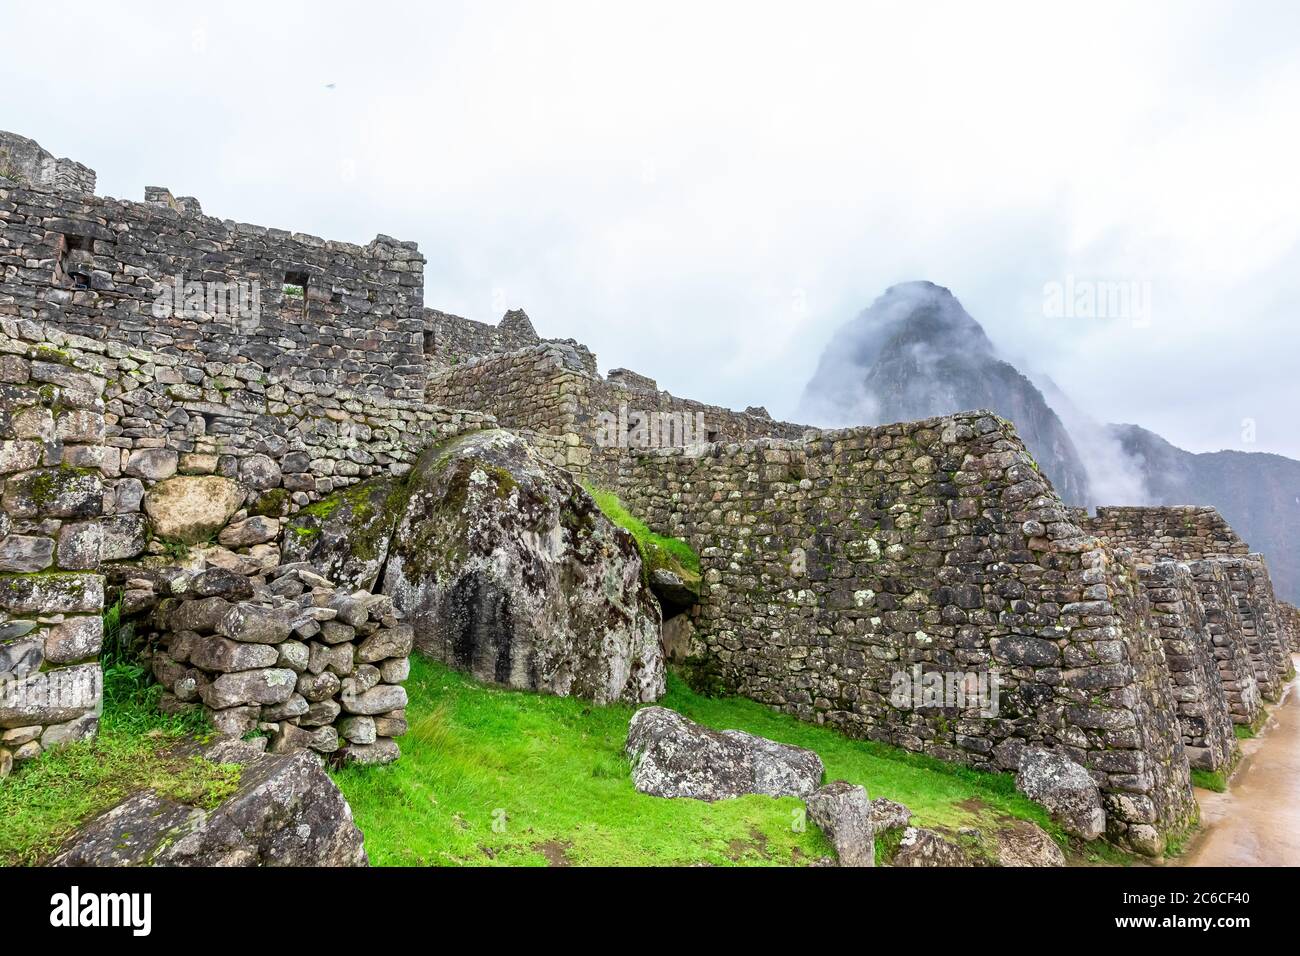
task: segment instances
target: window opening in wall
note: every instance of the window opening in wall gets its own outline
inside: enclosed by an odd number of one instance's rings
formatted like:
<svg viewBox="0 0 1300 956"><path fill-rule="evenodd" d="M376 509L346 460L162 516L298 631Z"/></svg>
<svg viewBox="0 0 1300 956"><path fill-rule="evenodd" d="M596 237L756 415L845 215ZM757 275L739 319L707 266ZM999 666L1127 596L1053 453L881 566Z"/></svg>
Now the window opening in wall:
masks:
<svg viewBox="0 0 1300 956"><path fill-rule="evenodd" d="M282 285L283 307L288 308L298 304L304 316L306 315L306 298L310 279L309 274L303 271L286 271Z"/></svg>
<svg viewBox="0 0 1300 956"><path fill-rule="evenodd" d="M93 268L92 239L87 236L64 234L62 240L55 269L55 284L70 285L76 289L91 289L91 275Z"/></svg>

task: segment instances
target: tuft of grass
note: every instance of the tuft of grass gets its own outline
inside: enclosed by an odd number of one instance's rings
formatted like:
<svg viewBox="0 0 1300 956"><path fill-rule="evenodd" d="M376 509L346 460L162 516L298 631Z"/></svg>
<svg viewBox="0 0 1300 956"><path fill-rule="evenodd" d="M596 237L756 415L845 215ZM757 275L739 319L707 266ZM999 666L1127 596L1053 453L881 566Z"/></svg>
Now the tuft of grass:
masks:
<svg viewBox="0 0 1300 956"><path fill-rule="evenodd" d="M714 803L647 796L634 790L623 749L633 708L482 686L442 665L416 656L408 683L410 732L401 739L402 759L385 767L346 767L332 771L364 833L371 860L375 865L551 865L562 846L563 861L576 865L801 865L834 853L816 826L806 825L802 800L754 796ZM846 779L866 786L871 797L885 796L910 806L914 824L949 829L972 827L991 834L1011 818L1033 820L1064 844L1065 837L1041 808L1015 791L1011 776L985 774L869 742L851 740L828 728L802 723L747 700L705 698L691 691L674 674L663 704L716 729L740 729L817 751L827 766L827 779Z"/></svg>
<svg viewBox="0 0 1300 956"><path fill-rule="evenodd" d="M1196 787L1222 793L1228 790L1228 774L1223 771L1210 771L1193 768L1191 772L1192 783Z"/></svg>
<svg viewBox="0 0 1300 956"><path fill-rule="evenodd" d="M651 531L643 522L628 511L616 494L587 484L586 488L607 518L632 534L646 564L653 567L676 563L698 579L700 572L700 558L687 542L680 539L661 535Z"/></svg>

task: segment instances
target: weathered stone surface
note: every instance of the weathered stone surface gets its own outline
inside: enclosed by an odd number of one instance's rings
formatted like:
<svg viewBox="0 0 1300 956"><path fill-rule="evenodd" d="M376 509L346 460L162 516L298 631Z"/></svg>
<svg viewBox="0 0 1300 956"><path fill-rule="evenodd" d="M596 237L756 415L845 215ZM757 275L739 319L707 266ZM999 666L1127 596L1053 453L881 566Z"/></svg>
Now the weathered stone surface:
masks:
<svg viewBox="0 0 1300 956"><path fill-rule="evenodd" d="M322 502L308 507L290 520L283 540L285 562L307 562L325 577L341 586L370 590L375 587L387 556L393 528L397 518L392 499L401 493L397 483L385 479L363 483L335 494Z"/></svg>
<svg viewBox="0 0 1300 956"><path fill-rule="evenodd" d="M31 470L9 478L4 483L2 504L6 513L16 518L54 518L71 519L93 517L102 513L103 483L99 473L61 467Z"/></svg>
<svg viewBox="0 0 1300 956"><path fill-rule="evenodd" d="M380 685L355 696L344 691L340 700L343 710L349 714L374 715L404 708L407 704L407 694L404 687L393 685Z"/></svg>
<svg viewBox="0 0 1300 956"><path fill-rule="evenodd" d="M191 582L190 589L193 594L199 597L208 597L217 596L229 601L241 601L253 597L253 586L248 577L220 567L210 567L195 576Z"/></svg>
<svg viewBox="0 0 1300 956"><path fill-rule="evenodd" d="M374 744L377 739L376 724L374 718L369 716L351 716L338 721L337 727L339 735L350 743L355 744Z"/></svg>
<svg viewBox="0 0 1300 956"><path fill-rule="evenodd" d="M24 677L39 670L44 660L44 641L38 636L0 645L0 675L11 679Z"/></svg>
<svg viewBox="0 0 1300 956"><path fill-rule="evenodd" d="M27 573L43 571L54 562L54 540L46 537L11 534L0 540L0 572Z"/></svg>
<svg viewBox="0 0 1300 956"><path fill-rule="evenodd" d="M873 807L865 788L842 781L834 781L820 788L805 798L808 816L825 834L835 848L841 866L858 867L874 866L874 846Z"/></svg>
<svg viewBox="0 0 1300 956"><path fill-rule="evenodd" d="M1043 804L1058 824L1068 832L1085 840L1097 839L1105 830L1106 820L1099 788L1087 772L1062 754L1040 748L1027 748L1022 755L1016 780L1017 789L1031 799Z"/></svg>
<svg viewBox="0 0 1300 956"><path fill-rule="evenodd" d="M1010 867L1054 867L1066 865L1066 859L1061 849L1043 829L1028 821L1018 821L1014 824L1000 829L996 835L997 857L999 865Z"/></svg>
<svg viewBox="0 0 1300 956"><path fill-rule="evenodd" d="M390 739L380 738L373 744L349 744L340 748L339 752L344 762L366 765L391 763L399 758L400 750L396 742Z"/></svg>
<svg viewBox="0 0 1300 956"><path fill-rule="evenodd" d="M519 436L495 430L464 435L428 449L406 480L352 494L336 505L319 508L317 516L286 531L286 558L310 560L321 569L339 569L347 563L339 548L377 556L388 550L382 589L414 627L416 648L484 681L607 702L656 700L664 689L658 607L642 581L640 560L631 537L607 521L571 475L549 464Z"/></svg>
<svg viewBox="0 0 1300 956"><path fill-rule="evenodd" d="M278 704L287 700L294 691L298 676L291 670L280 668L266 668L222 675L199 691L204 702L215 711L247 704Z"/></svg>
<svg viewBox="0 0 1300 956"><path fill-rule="evenodd" d="M893 867L927 868L932 867L962 867L971 865L971 859L962 847L942 834L928 829L908 827L891 861Z"/></svg>
<svg viewBox="0 0 1300 956"><path fill-rule="evenodd" d="M251 603L240 603L232 607L217 625L216 629L219 634L240 642L273 645L277 645L288 639L293 629L292 623L287 614L274 612Z"/></svg>
<svg viewBox="0 0 1300 956"><path fill-rule="evenodd" d="M360 643L357 649L356 657L359 662L372 663L391 658L407 658L413 649L414 641L414 629L409 625L401 625L396 627L381 629Z"/></svg>
<svg viewBox="0 0 1300 956"><path fill-rule="evenodd" d="M218 536L219 543L227 547L236 548L247 547L275 540L280 530L280 522L273 517L253 516L243 521L232 524L223 529Z"/></svg>
<svg viewBox="0 0 1300 956"><path fill-rule="evenodd" d="M275 667L280 656L276 648L269 645L241 643L216 635L208 635L195 641L190 651L189 658L194 665L205 670L226 673Z"/></svg>
<svg viewBox="0 0 1300 956"><path fill-rule="evenodd" d="M0 728L15 728L38 724L45 725L64 723L81 717L89 711L96 710L102 699L102 687L99 664L76 665L49 671L33 673L22 679L0 682Z"/></svg>
<svg viewBox="0 0 1300 956"><path fill-rule="evenodd" d="M14 614L97 613L103 609L104 579L98 575L74 573L47 572L38 574L0 577L0 608Z"/></svg>
<svg viewBox="0 0 1300 956"><path fill-rule="evenodd" d="M152 482L158 482L172 477L177 472L179 457L176 451L163 448L149 448L134 451L128 456L124 471L126 475Z"/></svg>
<svg viewBox="0 0 1300 956"><path fill-rule="evenodd" d="M187 544L195 544L208 538L222 528L243 504L245 492L239 484L227 478L216 476L179 476L162 481L152 487L145 495L144 506L158 537Z"/></svg>
<svg viewBox="0 0 1300 956"><path fill-rule="evenodd" d="M75 663L99 655L103 640L103 620L100 616L89 616L69 617L62 622L47 629L44 651L45 658L55 664Z"/></svg>
<svg viewBox="0 0 1300 956"><path fill-rule="evenodd" d="M873 830L878 833L890 829L905 828L910 824L911 810L902 804L883 798L872 799L872 816Z"/></svg>
<svg viewBox="0 0 1300 956"><path fill-rule="evenodd" d="M716 731L690 721L674 711L659 707L647 707L636 712L630 724L625 750L631 762L634 786L641 792L664 797L688 797L710 801L753 794L806 797L818 788L825 769L816 753L738 731Z"/></svg>
<svg viewBox="0 0 1300 956"><path fill-rule="evenodd" d="M221 597L212 596L198 600L181 601L170 610L167 621L169 630L176 632L214 633L222 621L232 609L230 602Z"/></svg>
<svg viewBox="0 0 1300 956"><path fill-rule="evenodd" d="M354 866L367 864L362 834L353 822L350 808L317 759L303 750L289 755L263 755L243 768L237 791L211 811L174 802L150 790L137 793L72 834L53 864L59 866Z"/></svg>

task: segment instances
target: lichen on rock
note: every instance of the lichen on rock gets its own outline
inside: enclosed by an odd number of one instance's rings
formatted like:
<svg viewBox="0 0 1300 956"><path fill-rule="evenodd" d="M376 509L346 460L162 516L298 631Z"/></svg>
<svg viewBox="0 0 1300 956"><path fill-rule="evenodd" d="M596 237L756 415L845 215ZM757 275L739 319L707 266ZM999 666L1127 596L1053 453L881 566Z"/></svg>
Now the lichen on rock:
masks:
<svg viewBox="0 0 1300 956"><path fill-rule="evenodd" d="M295 517L284 535L286 560L310 562L323 573L347 585L382 589L414 627L416 650L490 683L606 702L654 701L665 691L659 607L645 582L633 537L606 519L590 496L569 473L544 460L522 437L495 429L463 434L430 447L406 477L366 482L319 502Z"/></svg>

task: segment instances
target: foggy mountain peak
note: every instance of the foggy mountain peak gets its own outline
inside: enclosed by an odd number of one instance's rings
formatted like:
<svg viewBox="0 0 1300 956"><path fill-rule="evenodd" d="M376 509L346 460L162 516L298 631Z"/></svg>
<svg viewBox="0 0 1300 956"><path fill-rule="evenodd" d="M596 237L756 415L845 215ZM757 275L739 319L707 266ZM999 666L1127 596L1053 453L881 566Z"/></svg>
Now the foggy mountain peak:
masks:
<svg viewBox="0 0 1300 956"><path fill-rule="evenodd" d="M803 395L803 417L817 425L848 426L920 419L985 407L1014 422L1025 442L1064 499L1073 504L1088 503L1088 481L1084 465L1066 429L1034 384L1010 364L1000 359L983 329L948 289L929 281L912 281L891 286L866 309L835 333Z"/></svg>

